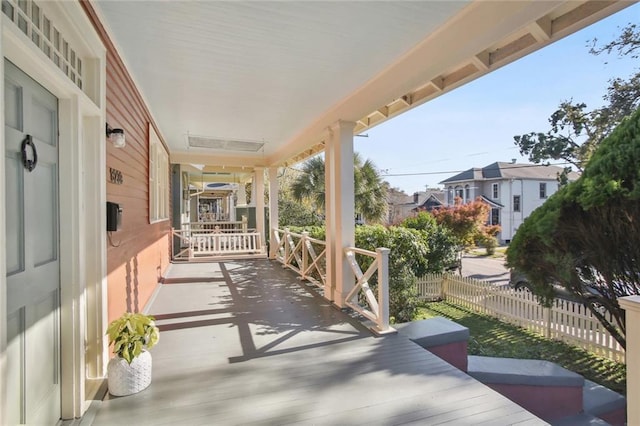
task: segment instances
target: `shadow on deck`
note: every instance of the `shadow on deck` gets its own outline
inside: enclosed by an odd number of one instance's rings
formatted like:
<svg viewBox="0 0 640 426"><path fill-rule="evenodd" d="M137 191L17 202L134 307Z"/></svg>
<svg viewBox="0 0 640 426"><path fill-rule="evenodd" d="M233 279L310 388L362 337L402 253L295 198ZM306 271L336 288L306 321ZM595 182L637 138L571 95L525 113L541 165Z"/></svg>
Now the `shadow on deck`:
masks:
<svg viewBox="0 0 640 426"><path fill-rule="evenodd" d="M398 334L376 338L363 326L299 282L294 273L267 259L191 264L173 264L148 311L156 316L161 330L161 340L153 350L153 381L150 387L139 394L120 398L106 396L92 421L94 425L132 424L141 425L179 424L183 425L272 424L454 424L545 424L540 419Z"/></svg>

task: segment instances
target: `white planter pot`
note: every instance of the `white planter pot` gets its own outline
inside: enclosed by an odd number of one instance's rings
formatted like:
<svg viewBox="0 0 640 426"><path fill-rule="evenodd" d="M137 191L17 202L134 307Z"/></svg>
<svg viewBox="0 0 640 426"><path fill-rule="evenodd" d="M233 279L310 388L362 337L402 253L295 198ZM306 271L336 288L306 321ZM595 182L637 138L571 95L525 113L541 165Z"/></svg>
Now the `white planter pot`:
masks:
<svg viewBox="0 0 640 426"><path fill-rule="evenodd" d="M125 359L116 356L110 360L107 368L109 393L115 396L124 396L133 394L142 391L150 385L152 372L152 358L150 352L144 350L140 355L133 360L130 365Z"/></svg>

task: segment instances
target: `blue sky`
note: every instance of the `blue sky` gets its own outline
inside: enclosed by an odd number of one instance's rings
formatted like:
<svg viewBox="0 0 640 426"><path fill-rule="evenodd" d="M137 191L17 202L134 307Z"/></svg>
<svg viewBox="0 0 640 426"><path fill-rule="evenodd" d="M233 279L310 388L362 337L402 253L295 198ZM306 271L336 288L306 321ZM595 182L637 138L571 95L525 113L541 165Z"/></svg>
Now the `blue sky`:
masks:
<svg viewBox="0 0 640 426"><path fill-rule="evenodd" d="M512 136L530 132L548 130L548 118L561 101L571 99L586 103L590 109L602 106L608 80L613 77L627 78L639 65L639 60L629 58L619 59L614 54L596 56L589 54L587 44L593 37L605 42L615 39L620 29L630 22L640 23L640 4L635 4L610 17L502 68L367 131L369 138L355 138L355 150L375 163L390 184L410 194L428 187L437 187L439 182L460 171L475 167L482 167L496 161L509 161L514 158L521 163L529 161L519 153ZM413 174L433 173L433 174L406 176L391 176L395 174Z"/></svg>

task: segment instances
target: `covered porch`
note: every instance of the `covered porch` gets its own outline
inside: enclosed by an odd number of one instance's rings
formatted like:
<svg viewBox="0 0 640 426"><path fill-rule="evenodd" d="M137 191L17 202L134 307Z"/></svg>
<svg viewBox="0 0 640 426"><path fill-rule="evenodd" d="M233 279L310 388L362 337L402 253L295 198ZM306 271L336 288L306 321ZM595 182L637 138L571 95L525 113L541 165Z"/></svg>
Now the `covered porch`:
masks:
<svg viewBox="0 0 640 426"><path fill-rule="evenodd" d="M143 392L125 398L108 397L89 411L83 422L95 425L130 424L331 424L437 424L451 422L455 424L545 424L540 419L398 334L377 338L357 320L329 303L296 277L295 273L270 260L244 260L171 265L149 308L156 317L161 330L161 340L153 350L154 376L151 386Z"/></svg>

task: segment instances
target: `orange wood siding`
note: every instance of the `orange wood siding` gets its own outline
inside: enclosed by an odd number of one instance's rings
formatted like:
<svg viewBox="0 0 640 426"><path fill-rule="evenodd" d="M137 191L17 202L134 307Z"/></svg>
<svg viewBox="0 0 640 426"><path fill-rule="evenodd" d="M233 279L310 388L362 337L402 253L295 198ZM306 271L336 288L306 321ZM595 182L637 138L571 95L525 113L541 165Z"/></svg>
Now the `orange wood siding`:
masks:
<svg viewBox="0 0 640 426"><path fill-rule="evenodd" d="M112 43L89 2L80 1L107 48L106 99L107 123L114 128L122 128L126 136L126 147L118 149L107 142L106 150L107 182L107 200L119 204L123 210L121 231L111 233L107 248L108 312L109 322L126 311L139 311L143 309L156 287L159 279L168 265L170 252L169 243L170 219L149 225L149 134L148 125L153 122L149 111ZM109 182L109 167L122 172L123 183L119 185Z"/></svg>

